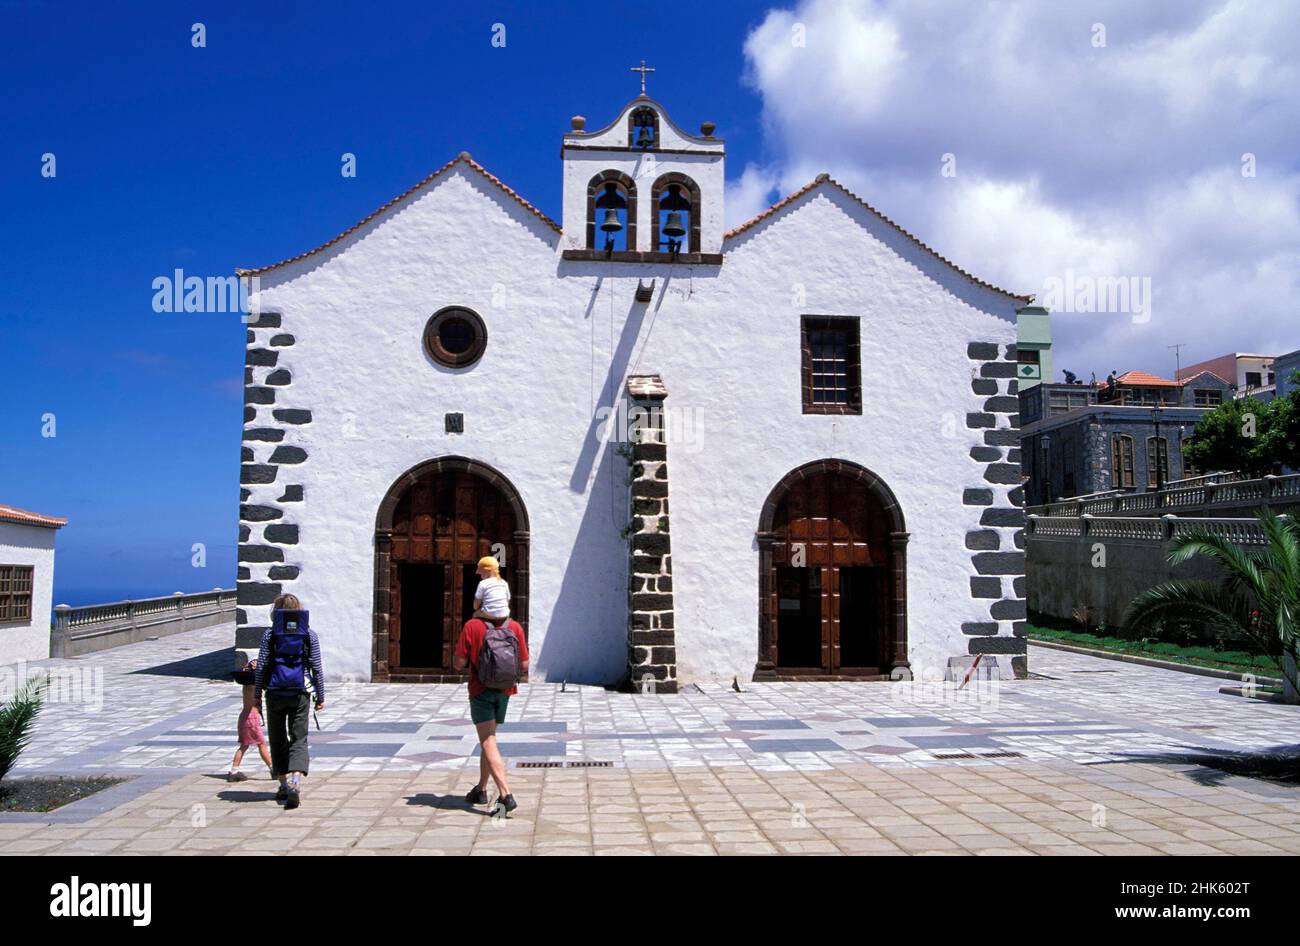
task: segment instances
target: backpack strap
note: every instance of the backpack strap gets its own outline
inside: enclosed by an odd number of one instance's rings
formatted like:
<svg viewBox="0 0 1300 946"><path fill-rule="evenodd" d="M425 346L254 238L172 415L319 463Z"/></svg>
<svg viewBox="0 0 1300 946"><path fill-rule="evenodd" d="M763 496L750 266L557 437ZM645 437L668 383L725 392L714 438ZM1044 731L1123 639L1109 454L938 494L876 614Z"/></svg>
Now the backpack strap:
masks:
<svg viewBox="0 0 1300 946"><path fill-rule="evenodd" d="M312 672L311 647L311 638L310 629L303 634L304 639L303 656L303 678L305 691L314 698L315 682ZM311 677L311 685L307 682L309 677Z"/></svg>

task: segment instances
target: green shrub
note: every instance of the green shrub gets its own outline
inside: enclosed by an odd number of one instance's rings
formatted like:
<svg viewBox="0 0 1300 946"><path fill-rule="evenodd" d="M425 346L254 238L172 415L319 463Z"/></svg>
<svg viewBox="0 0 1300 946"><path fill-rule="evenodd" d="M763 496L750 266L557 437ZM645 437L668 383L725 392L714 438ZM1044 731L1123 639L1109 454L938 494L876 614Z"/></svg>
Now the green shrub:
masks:
<svg viewBox="0 0 1300 946"><path fill-rule="evenodd" d="M1300 523L1291 517L1278 516L1265 506L1256 516L1265 541L1258 547L1241 547L1226 537L1198 527L1170 541L1168 559L1174 566L1200 555L1218 564L1224 576L1220 581L1180 580L1164 582L1133 598L1123 622L1126 634L1143 635L1163 627L1180 627L1182 621L1204 623L1222 642L1250 641L1282 670L1287 702L1300 702L1300 674L1297 669L1300 610Z"/></svg>
<svg viewBox="0 0 1300 946"><path fill-rule="evenodd" d="M0 706L0 780L2 780L16 763L19 756L29 741L33 725L42 703L42 695L46 682L45 678L31 678L18 690L10 701Z"/></svg>

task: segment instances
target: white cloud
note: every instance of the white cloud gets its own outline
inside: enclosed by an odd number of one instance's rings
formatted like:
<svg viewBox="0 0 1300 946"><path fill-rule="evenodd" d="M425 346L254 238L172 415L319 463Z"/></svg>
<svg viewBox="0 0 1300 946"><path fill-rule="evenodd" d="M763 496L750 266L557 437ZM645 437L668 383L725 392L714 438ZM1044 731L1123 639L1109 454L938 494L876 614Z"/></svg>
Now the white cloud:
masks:
<svg viewBox="0 0 1300 946"><path fill-rule="evenodd" d="M1288 6L1229 0L1138 4L1115 0L1076 9L1065 5L806 0L791 9L773 10L746 38L747 79L762 96L770 166L748 166L728 190L728 218L733 225L768 205L773 185L784 195L825 170L965 268L1006 288L1042 294L1045 280L1063 275L1151 277L1154 299L1152 318L1143 324L1121 315L1064 313L1054 320L1058 364L1083 374L1130 368L1172 373L1171 343L1187 343L1183 358L1198 360L1233 350L1285 351L1300 346L1293 307L1300 281L1300 98L1283 90L1300 86L1295 47L1300 41L1300 20ZM940 176L941 159L947 152L956 156L957 177ZM1257 177L1242 177L1242 155L1255 154ZM1098 23L1105 28L1105 46L1094 45ZM800 25L807 44L792 42Z"/></svg>
<svg viewBox="0 0 1300 946"><path fill-rule="evenodd" d="M726 223L729 228L736 226L748 220L767 208L774 202L773 196L779 184L778 177L750 162L745 168L740 177L728 182L725 195Z"/></svg>

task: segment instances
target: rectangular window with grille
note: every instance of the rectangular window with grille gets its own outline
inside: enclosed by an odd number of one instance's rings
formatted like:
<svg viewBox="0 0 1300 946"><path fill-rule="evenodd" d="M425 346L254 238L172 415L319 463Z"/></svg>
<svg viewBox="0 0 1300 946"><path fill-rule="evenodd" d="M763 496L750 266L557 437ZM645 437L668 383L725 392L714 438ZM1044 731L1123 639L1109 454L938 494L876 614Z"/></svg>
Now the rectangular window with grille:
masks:
<svg viewBox="0 0 1300 946"><path fill-rule="evenodd" d="M1214 407L1222 404L1222 391L1215 389L1194 389L1194 405L1197 407Z"/></svg>
<svg viewBox="0 0 1300 946"><path fill-rule="evenodd" d="M859 318L853 317L803 316L801 331L802 367L802 401L804 413L827 413L860 414L862 410Z"/></svg>
<svg viewBox="0 0 1300 946"><path fill-rule="evenodd" d="M0 623L28 622L31 616L33 577L33 567L20 565L0 565Z"/></svg>

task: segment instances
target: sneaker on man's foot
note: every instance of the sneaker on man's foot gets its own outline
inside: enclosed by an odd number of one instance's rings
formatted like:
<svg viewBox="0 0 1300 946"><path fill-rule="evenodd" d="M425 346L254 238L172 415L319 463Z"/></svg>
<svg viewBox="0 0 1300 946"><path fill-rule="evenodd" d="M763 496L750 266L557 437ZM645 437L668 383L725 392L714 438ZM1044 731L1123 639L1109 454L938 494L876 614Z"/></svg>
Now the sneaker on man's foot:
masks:
<svg viewBox="0 0 1300 946"><path fill-rule="evenodd" d="M290 784L287 788L286 792L285 807L286 810L296 809L300 804L300 790L296 785Z"/></svg>
<svg viewBox="0 0 1300 946"><path fill-rule="evenodd" d="M275 798L276 801L285 801L288 796L288 787L286 783L281 783L276 793Z"/></svg>
<svg viewBox="0 0 1300 946"><path fill-rule="evenodd" d="M517 809L518 805L512 794L509 794L498 798L497 805L493 812L494 817L499 816L508 817L510 813Z"/></svg>
<svg viewBox="0 0 1300 946"><path fill-rule="evenodd" d="M471 805L481 805L488 803L488 796L486 790L476 785L465 797L467 802Z"/></svg>
<svg viewBox="0 0 1300 946"><path fill-rule="evenodd" d="M247 780L248 776L240 771L236 770L233 770L228 773L227 778L228 782L241 782Z"/></svg>

